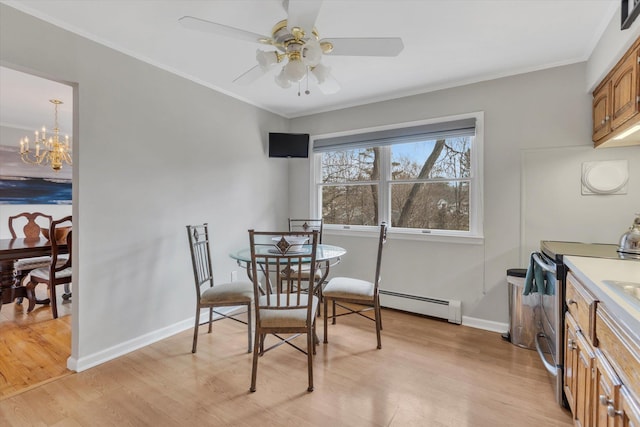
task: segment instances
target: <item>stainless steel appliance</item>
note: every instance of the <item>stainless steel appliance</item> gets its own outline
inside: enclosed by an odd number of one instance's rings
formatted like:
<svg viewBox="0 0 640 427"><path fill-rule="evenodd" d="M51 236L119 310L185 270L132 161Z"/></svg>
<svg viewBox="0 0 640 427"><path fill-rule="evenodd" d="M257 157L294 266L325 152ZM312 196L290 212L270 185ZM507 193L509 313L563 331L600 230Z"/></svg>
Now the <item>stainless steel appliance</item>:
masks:
<svg viewBox="0 0 640 427"><path fill-rule="evenodd" d="M556 400L559 405L567 406L563 391L564 332L565 292L565 284L567 269L563 261L563 257L568 255L601 258L622 259L623 257L617 250L619 246L611 244L591 244L571 242L549 241L541 241L540 252L533 253L532 258L543 270L554 275L556 279L556 284L553 288L553 294L543 295L539 300L536 319L536 349L545 367L553 378Z"/></svg>

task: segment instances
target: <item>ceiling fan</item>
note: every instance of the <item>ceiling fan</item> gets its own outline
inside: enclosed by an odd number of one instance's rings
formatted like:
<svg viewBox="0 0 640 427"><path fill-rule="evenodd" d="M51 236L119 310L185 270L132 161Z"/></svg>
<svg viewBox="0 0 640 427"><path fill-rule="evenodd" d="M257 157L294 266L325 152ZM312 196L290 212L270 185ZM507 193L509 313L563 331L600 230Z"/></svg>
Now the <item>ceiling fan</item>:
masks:
<svg viewBox="0 0 640 427"><path fill-rule="evenodd" d="M401 38L395 37L375 38L335 38L321 39L314 25L323 0L283 0L283 6L287 14L287 18L275 24L271 32L271 37L195 17L185 16L179 19L179 23L186 28L211 33L222 36L270 46L276 50L257 50L256 57L258 64L236 78L233 82L242 85L248 85L271 70L278 64L284 65L275 78L276 83L283 88L287 88L294 84L298 84L306 78L308 84L309 74L314 77L320 90L326 94L336 93L341 87L331 74L331 68L321 63L322 55L347 56L374 56L391 57L396 56L402 51L404 46ZM307 83L306 95L310 93Z"/></svg>

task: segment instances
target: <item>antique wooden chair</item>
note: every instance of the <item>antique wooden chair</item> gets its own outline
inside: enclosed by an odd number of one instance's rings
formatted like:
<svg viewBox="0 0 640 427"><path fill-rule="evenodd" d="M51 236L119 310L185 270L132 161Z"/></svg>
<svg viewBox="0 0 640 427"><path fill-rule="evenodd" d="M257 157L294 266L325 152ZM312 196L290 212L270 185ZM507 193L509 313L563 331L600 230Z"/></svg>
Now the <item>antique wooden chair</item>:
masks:
<svg viewBox="0 0 640 427"><path fill-rule="evenodd" d="M39 212L23 212L8 218L8 227L12 238L38 239L44 237L42 231L43 228L49 229L53 217ZM43 257L26 258L15 261L14 266L17 283L21 284L31 270L48 266L51 260L51 256L41 256ZM21 297L15 301L19 304L23 302ZM21 228L22 233L19 232Z"/></svg>
<svg viewBox="0 0 640 427"><path fill-rule="evenodd" d="M39 283L43 283L47 285L50 297L50 303L54 319L58 317L56 293L56 285L67 285L72 283L72 230L69 230L65 237L64 243L66 244L67 254L64 258L61 257L60 242L54 237L58 235L57 229L65 226L70 227L72 224L72 216L67 216L60 219L52 221L49 230L52 252L51 259L48 266L35 269L30 272L30 279L26 285L26 290L29 301L28 313L33 310L35 303L35 288Z"/></svg>
<svg viewBox="0 0 640 427"><path fill-rule="evenodd" d="M52 216L37 212L30 213L28 212L23 212L19 214L8 218L8 226L12 238L22 237L26 239L38 239L43 236L41 228L49 228L52 220ZM15 262L14 266L16 273L17 282L21 283L24 278L28 275L31 270L42 267L48 267L51 258L48 256L40 257L20 259ZM22 232L20 235L16 230L20 230L22 226ZM19 298L18 303L23 302Z"/></svg>
<svg viewBox="0 0 640 427"><path fill-rule="evenodd" d="M382 328L379 294L379 289L382 255L383 247L386 241L387 230L386 223L381 223L379 237L377 255L376 270L373 282L353 278L341 277L336 277L331 279L322 291L324 302L324 343L328 343L328 306L330 301L332 304L333 313L331 317L333 325L336 323L336 318L340 316L352 314L358 314L366 318L375 322L376 326L377 344L377 348L381 349L381 336L380 332ZM347 303L359 305L360 309L356 309L346 306L340 303ZM336 312L336 305L348 311L339 314ZM362 313L373 310L374 316L373 318Z"/></svg>
<svg viewBox="0 0 640 427"><path fill-rule="evenodd" d="M308 373L308 391L313 391L313 354L315 354L315 321L320 299L312 293L306 293L301 285L303 278L300 267L305 264L315 265L316 251L319 238L318 231L304 233L298 232L260 232L249 230L251 257L251 267L254 291L256 326L250 391L254 392L256 388L258 358L268 351L286 343L307 355ZM298 243L294 246L288 237L307 237L309 241L301 247ZM306 349L300 347L292 341L301 335L306 335ZM279 339L276 343L265 349L265 341L268 333ZM284 271L290 272L283 281L280 278ZM264 277L265 285L261 286L259 273Z"/></svg>
<svg viewBox="0 0 640 427"><path fill-rule="evenodd" d="M208 223L186 226L188 235L196 292L196 306L194 334L192 348L192 354L197 352L198 331L200 324L200 312L202 308L209 308L209 320L201 324L208 323L208 333L212 333L212 323L218 320L231 319L247 325L248 347L248 353L252 350L251 329L251 306L253 299L253 283L241 281L213 285L214 281L211 257ZM214 310L215 307L232 307L235 306L247 306L247 323L235 317L244 313L225 314ZM221 316L214 320L213 313Z"/></svg>

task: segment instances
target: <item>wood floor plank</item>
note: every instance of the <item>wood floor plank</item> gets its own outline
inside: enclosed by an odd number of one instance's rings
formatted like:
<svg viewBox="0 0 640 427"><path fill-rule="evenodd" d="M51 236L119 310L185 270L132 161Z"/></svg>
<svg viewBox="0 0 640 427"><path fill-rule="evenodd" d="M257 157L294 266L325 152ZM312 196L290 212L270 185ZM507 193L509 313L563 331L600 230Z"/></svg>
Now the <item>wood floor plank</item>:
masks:
<svg viewBox="0 0 640 427"><path fill-rule="evenodd" d="M389 310L383 310L384 328L382 335L383 348L377 351L373 323L352 316L340 318L338 324L329 326L329 344L319 344L314 362L314 392L307 393L306 356L286 345L265 354L259 361L256 393L250 393L251 355L246 353L246 329L234 322L216 322L213 334L201 333L196 355L191 353L191 331L186 331L81 373L74 374L0 401L0 425L182 426L186 425L281 426L488 426L572 426L569 413L555 404L551 383L536 353L506 343L498 334Z"/></svg>
<svg viewBox="0 0 640 427"><path fill-rule="evenodd" d="M63 301L62 296L58 295L59 318L53 320L50 305L37 306L31 313L27 313L27 302L6 304L0 309L0 400L9 396L72 373L66 367L66 361L70 355L71 341L71 304ZM36 289L36 295L40 298L46 298L46 287L39 285Z"/></svg>

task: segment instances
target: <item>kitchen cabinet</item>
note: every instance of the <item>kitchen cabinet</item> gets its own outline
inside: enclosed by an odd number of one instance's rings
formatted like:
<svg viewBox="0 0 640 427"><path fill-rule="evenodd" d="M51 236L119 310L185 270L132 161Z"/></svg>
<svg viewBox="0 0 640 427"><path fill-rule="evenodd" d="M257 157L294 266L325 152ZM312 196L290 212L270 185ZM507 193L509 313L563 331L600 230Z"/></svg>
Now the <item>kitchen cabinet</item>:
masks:
<svg viewBox="0 0 640 427"><path fill-rule="evenodd" d="M630 394L628 390L623 386L620 390L620 405L622 412L620 415L622 420L622 427L640 427L640 408L637 403Z"/></svg>
<svg viewBox="0 0 640 427"><path fill-rule="evenodd" d="M593 123L592 136L595 147L608 146L636 145L640 144L640 135L631 135L621 139L615 139L640 123L639 105L640 101L640 85L638 81L640 74L640 37L635 42L620 60L596 88L593 93L592 114Z"/></svg>
<svg viewBox="0 0 640 427"><path fill-rule="evenodd" d="M608 81L593 93L593 141L598 142L611 132L611 117L610 106L611 82Z"/></svg>
<svg viewBox="0 0 640 427"><path fill-rule="evenodd" d="M614 410L619 406L619 391L621 384L619 379L604 356L599 352L596 357L594 377L593 410L594 420L593 427L616 427L616 422Z"/></svg>
<svg viewBox="0 0 640 427"><path fill-rule="evenodd" d="M586 283L578 278L570 266L566 282L566 292L564 378L564 389L576 426L613 427L640 427L640 338L638 328L629 326L620 315L622 309L611 301L600 297L602 289L594 289L594 283Z"/></svg>
<svg viewBox="0 0 640 427"><path fill-rule="evenodd" d="M585 427L590 425L593 376L593 366L595 357L593 348L588 340L583 334L575 320L570 313L567 312L565 326L565 350L564 391L574 419L574 424L577 426Z"/></svg>

